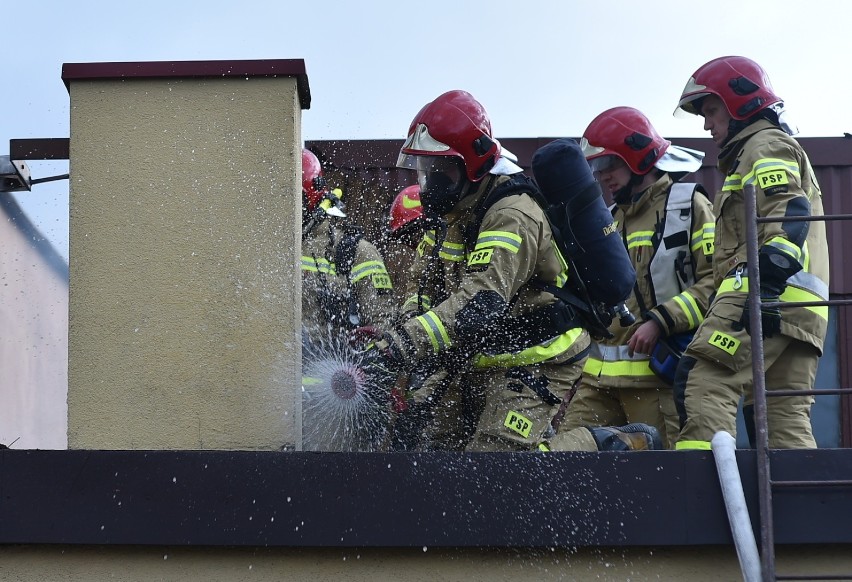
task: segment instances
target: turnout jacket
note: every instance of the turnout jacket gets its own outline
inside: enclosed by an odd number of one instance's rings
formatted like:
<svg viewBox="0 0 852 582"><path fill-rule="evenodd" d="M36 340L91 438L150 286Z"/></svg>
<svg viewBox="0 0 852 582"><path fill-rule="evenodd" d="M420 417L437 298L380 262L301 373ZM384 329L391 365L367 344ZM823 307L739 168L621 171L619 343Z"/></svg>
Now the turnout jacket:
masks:
<svg viewBox="0 0 852 582"><path fill-rule="evenodd" d="M805 152L799 143L768 120L759 120L740 131L719 153L719 169L726 176L722 190L716 195L714 207L717 217L713 271L718 291L714 302L735 300L745 302L748 290L748 277L743 187L752 183L755 187L758 217L819 216L824 214L821 193L814 171ZM769 246L786 253L804 268L788 279L781 301L828 301L829 261L825 224L822 220L810 222L762 223L757 225L758 249ZM828 307L782 308L781 334L812 344L822 352L828 322Z"/></svg>
<svg viewBox="0 0 852 582"><path fill-rule="evenodd" d="M567 265L555 247L550 227L544 212L530 195L523 193L502 198L486 211L478 228L472 233L476 207L492 189L509 180L511 176L488 176L447 215L447 233L435 259L433 253L437 238L435 230L428 231L418 247L402 310L403 329L412 341L416 360L437 355L456 346L459 339L457 325L460 313L481 291L492 297L498 296L507 306L506 313L523 323L524 315L557 301L553 295L536 285L536 281L563 286L570 275ZM590 342L588 332L578 323L543 342L503 353L490 350L485 340L483 350L475 356L473 363L476 368L511 367L545 363L562 363L583 355ZM490 331L485 322L491 314L484 313L482 326L476 334L487 341ZM477 323L468 319L466 325Z"/></svg>
<svg viewBox="0 0 852 582"><path fill-rule="evenodd" d="M354 327L367 325L382 326L390 325L393 313L393 287L384 262L377 248L367 240L359 237L355 246L344 251L341 247L346 235L345 227L327 218L302 239L301 267L303 288L302 297L302 322L304 330L314 339L327 340L338 337ZM350 320L350 313L353 309L358 318L357 322ZM338 264L342 257L344 263L351 262L351 266Z"/></svg>
<svg viewBox="0 0 852 582"><path fill-rule="evenodd" d="M622 327L616 319L608 329L615 336L595 342L584 368L584 374L598 378L602 385L609 388L660 388L660 382L649 366L650 355L637 353L629 357L627 345L635 330L651 318L662 328L662 337L696 329L703 320L714 289L712 265L715 219L711 204L698 185L689 184L689 197L679 189L681 200L672 199L673 182L669 174L665 173L633 201L616 204L613 209L614 218L636 272L636 285L625 303L632 313L639 317L631 327Z"/></svg>

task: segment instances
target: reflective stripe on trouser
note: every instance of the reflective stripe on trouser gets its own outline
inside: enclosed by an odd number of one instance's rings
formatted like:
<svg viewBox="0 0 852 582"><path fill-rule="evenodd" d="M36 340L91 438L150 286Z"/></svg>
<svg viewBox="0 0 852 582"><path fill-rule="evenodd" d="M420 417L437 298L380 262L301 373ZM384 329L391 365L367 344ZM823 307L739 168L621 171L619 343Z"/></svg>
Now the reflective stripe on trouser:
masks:
<svg viewBox="0 0 852 582"><path fill-rule="evenodd" d="M595 378L584 374L560 427L560 431L590 426L620 426L631 423L645 423L657 428L661 438L668 448L672 448L679 432L679 422L671 388L667 386L658 388L607 388Z"/></svg>
<svg viewBox="0 0 852 582"><path fill-rule="evenodd" d="M469 374L471 385L485 385L485 405L474 437L467 449L473 451L492 451L535 450L542 437L550 428L550 422L559 409L559 403L549 405L529 387L523 384L521 380L506 378L506 369L493 369L486 373ZM545 375L548 379L548 390L560 399L564 398L581 374L583 360L569 364L543 364L524 367L537 378Z"/></svg>
<svg viewBox="0 0 852 582"><path fill-rule="evenodd" d="M736 369L732 369L707 356L706 350L699 351L709 334L699 332L685 354L675 379L675 392L682 392L686 422L678 438L676 449L709 449L711 439L716 432L723 430L735 436L737 407L742 394L748 402L753 399L753 380L750 362L750 339L745 332L734 332L727 321L714 317L704 321L706 325L725 324L729 336L740 342L738 349L748 356L747 361ZM775 336L764 340L764 362L767 389L813 389L818 361L818 351L813 345L784 336ZM767 397L768 435L770 448L816 448L813 436L810 417L813 396L792 396L788 397Z"/></svg>

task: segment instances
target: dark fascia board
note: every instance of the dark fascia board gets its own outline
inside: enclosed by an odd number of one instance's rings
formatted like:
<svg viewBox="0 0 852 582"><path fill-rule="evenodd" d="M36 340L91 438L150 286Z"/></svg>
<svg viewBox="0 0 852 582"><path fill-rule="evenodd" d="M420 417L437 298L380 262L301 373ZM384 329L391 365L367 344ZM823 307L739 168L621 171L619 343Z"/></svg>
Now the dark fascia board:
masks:
<svg viewBox="0 0 852 582"><path fill-rule="evenodd" d="M361 140L324 140L306 141L306 147L318 155L323 163L334 168L394 168L404 139L395 140L391 139ZM814 166L849 166L852 162L852 139L840 137L798 138ZM554 137L538 137L536 138L500 138L500 143L518 157L519 163L525 170L530 168L533 154L537 149L558 138ZM671 143L705 152L703 167L716 167L718 148L710 138L670 138Z"/></svg>
<svg viewBox="0 0 852 582"><path fill-rule="evenodd" d="M303 59L262 59L258 60L167 61L127 62L64 63L62 67L62 78L66 86L70 90L70 82L77 80L149 78L234 77L272 77L287 76L296 78L301 109L309 109L311 101L310 89Z"/></svg>
<svg viewBox="0 0 852 582"><path fill-rule="evenodd" d="M217 451L1 451L0 456L0 544L65 544L332 547L578 547L731 545L732 541L712 454L708 451L660 451L636 453L336 453ZM852 515L852 495L844 488L818 487L777 492L774 497L775 541L780 544L852 543L852 530L841 516ZM849 479L852 475L852 449L770 452L774 479ZM759 532L755 451L737 451L740 473L755 532Z"/></svg>

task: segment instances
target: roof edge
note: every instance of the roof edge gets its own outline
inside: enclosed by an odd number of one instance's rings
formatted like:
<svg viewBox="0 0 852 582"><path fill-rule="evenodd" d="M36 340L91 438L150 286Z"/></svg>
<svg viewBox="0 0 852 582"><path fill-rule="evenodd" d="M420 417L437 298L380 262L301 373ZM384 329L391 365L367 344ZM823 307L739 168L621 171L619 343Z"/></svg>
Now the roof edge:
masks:
<svg viewBox="0 0 852 582"><path fill-rule="evenodd" d="M62 79L69 91L71 81L103 79L159 78L240 77L268 77L287 76L296 78L301 109L310 109L311 97L304 59L261 59L257 60L166 61L118 62L66 63L62 65Z"/></svg>

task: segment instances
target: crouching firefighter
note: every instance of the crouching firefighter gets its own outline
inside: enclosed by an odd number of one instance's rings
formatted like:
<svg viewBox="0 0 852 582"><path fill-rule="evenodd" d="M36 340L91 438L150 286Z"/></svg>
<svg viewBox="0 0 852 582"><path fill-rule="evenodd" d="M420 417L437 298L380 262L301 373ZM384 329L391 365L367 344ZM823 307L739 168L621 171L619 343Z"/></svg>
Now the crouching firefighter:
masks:
<svg viewBox="0 0 852 582"><path fill-rule="evenodd" d="M580 374L591 338L573 308L545 288L563 286L572 273L556 247L545 211L533 196L535 187L502 152L501 144L492 136L490 120L481 104L465 91L449 91L423 107L412 121L397 166L417 170L424 212L438 224L430 243L427 234L421 258L428 268L418 282L416 303L421 312L391 330L385 330L372 349L385 366L408 373L425 360L445 358L448 380L428 385L414 392L409 411L422 412L423 407L445 396L451 384L474 399L481 396L482 410L466 451L533 451L554 433L552 421ZM567 449L592 451L658 447L658 435L652 427L642 427L637 434L616 429L581 428L561 441ZM528 183L527 190L514 188L510 195L498 195L492 205L487 198L511 182ZM587 177L592 177L580 155ZM479 216L481 205L487 209Z"/></svg>

